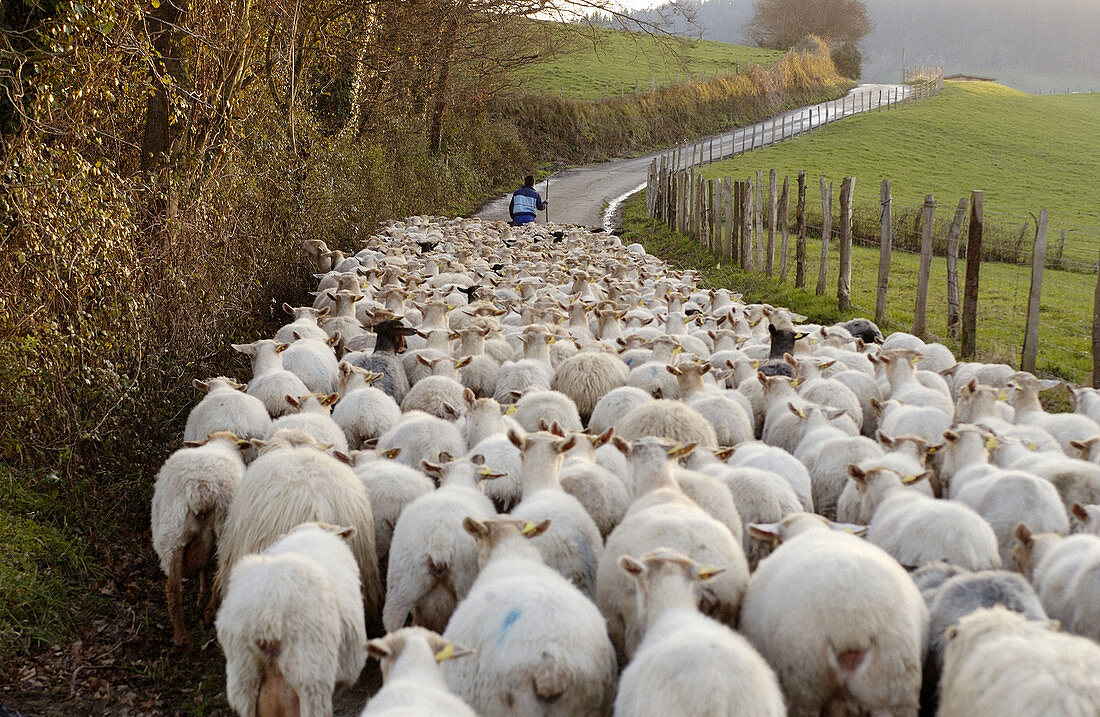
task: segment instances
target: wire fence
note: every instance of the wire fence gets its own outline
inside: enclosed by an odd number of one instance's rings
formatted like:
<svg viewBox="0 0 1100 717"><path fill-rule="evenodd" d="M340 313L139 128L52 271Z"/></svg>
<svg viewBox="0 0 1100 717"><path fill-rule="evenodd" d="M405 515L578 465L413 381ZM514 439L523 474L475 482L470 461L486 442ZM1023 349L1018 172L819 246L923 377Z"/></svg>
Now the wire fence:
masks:
<svg viewBox="0 0 1100 717"><path fill-rule="evenodd" d="M744 269L778 277L821 294L836 293L839 307L874 317L884 330L903 330L943 342L964 357L1002 362L1076 383L1099 383L1095 377L1100 364L1100 317L1095 297L1099 295L1100 228L1061 224L1045 210L985 211L983 192L955 199L927 197L921 206L894 206L888 182L883 183L880 205L852 205L855 178L847 178L837 186L820 177L815 187L803 171L795 178L760 172L741 181L733 178L703 179L691 169L677 169L673 162L657 160L651 164L646 194L648 216L694 238L721 260L732 262Z"/></svg>

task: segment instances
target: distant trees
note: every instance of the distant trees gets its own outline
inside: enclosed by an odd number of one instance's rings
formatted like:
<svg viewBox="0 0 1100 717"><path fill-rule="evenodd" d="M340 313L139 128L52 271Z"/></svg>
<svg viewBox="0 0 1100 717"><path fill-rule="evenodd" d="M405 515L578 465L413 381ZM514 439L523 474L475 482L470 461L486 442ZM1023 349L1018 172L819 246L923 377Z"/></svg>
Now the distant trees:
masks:
<svg viewBox="0 0 1100 717"><path fill-rule="evenodd" d="M832 49L847 44L857 45L872 29L864 0L756 0L752 16L745 30L745 34L752 42L761 47L784 50L791 48L805 35L810 34L823 38Z"/></svg>
<svg viewBox="0 0 1100 717"><path fill-rule="evenodd" d="M831 49L831 58L838 73L845 77L858 81L862 75L862 53L856 44L848 42Z"/></svg>

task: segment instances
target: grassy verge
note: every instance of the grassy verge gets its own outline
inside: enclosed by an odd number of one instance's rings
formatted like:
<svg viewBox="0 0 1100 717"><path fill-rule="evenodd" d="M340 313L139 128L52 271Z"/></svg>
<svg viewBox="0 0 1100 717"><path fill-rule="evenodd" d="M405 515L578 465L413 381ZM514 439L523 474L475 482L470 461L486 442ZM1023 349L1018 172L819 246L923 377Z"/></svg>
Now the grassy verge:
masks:
<svg viewBox="0 0 1100 717"><path fill-rule="evenodd" d="M545 60L523 68L519 74L523 90L528 93L557 95L575 99L599 100L604 96L605 88L609 96L618 96L621 89L632 94L636 83L640 91L648 91L653 83L660 87L705 76L732 74L735 67L743 71L750 65L770 65L782 59L784 52L740 46L719 42L598 28L579 30L560 30L547 23L546 32L558 33L565 47Z"/></svg>
<svg viewBox="0 0 1100 717"><path fill-rule="evenodd" d="M806 278L810 290L794 288L794 242L792 236L788 258L789 273L787 282L721 264L694 240L648 219L643 198L640 194L625 204L623 215L623 241L636 241L675 267L699 269L707 286L723 286L743 293L746 300L790 307L817 322L833 322L856 316L874 317L879 250L869 247L853 246L851 295L853 311L841 312L836 309L836 265L838 248L834 241L830 247L827 289L823 295L814 294L820 263L820 239L811 235L807 240ZM1093 285L1076 272L1046 270L1040 314L1038 372L1076 382L1086 381L1091 370L1090 336L1091 317L1080 308L1091 306ZM1030 275L1026 266L987 261L982 265L978 312L978 354L981 359L1018 365L1023 337ZM892 256L884 331L911 331L919 255L896 251ZM927 318L928 339L940 341L957 352L959 347L946 330L946 260L936 256L931 265ZM959 273L964 273L964 262L959 263ZM778 252L774 266L779 266Z"/></svg>
<svg viewBox="0 0 1100 717"><path fill-rule="evenodd" d="M1091 188L1100 172L1100 146L1095 129L1100 106L1100 94L1033 96L996 84L947 82L941 95L909 106L849 118L801 138L703 168L706 177L742 177L776 168L780 176L806 170L811 183L808 210L812 216L820 214L816 180L821 175L838 181L848 175L856 177L855 203L858 214L865 214L869 232L875 237L881 180L890 179L896 216L905 207L918 207L929 192L939 200L939 222L949 222L957 201L974 189L984 189L987 225L986 246L1013 256L1023 223L1042 208L1051 210L1048 258L1056 253L1061 228L1066 229L1065 258L1094 268L1100 235L1100 195ZM1022 256L1029 257L1034 223L1025 233ZM990 235L997 225L1003 225L1002 238Z"/></svg>

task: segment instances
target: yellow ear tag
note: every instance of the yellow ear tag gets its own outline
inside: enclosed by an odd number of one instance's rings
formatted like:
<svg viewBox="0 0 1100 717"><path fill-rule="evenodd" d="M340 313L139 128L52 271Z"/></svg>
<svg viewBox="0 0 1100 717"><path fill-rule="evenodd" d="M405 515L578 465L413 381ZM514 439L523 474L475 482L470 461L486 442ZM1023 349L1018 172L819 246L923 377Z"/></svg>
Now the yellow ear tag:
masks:
<svg viewBox="0 0 1100 717"><path fill-rule="evenodd" d="M997 398L997 400L1001 401L1005 401L1007 400L1007 396L1006 391L1002 390L998 393Z"/></svg>
<svg viewBox="0 0 1100 717"><path fill-rule="evenodd" d="M1036 442L1032 441L1027 443L1026 446L1029 450L1034 451L1038 450L1038 445Z"/></svg>
<svg viewBox="0 0 1100 717"><path fill-rule="evenodd" d="M517 411L515 404L510 404L506 410L504 415L514 415Z"/></svg>
<svg viewBox="0 0 1100 717"><path fill-rule="evenodd" d="M435 661L440 662L453 658L455 655L455 649L453 644L448 644L443 648L435 653Z"/></svg>
<svg viewBox="0 0 1100 717"><path fill-rule="evenodd" d="M522 535L530 537L537 532L538 526L533 522L528 521L524 526L521 531Z"/></svg>
<svg viewBox="0 0 1100 717"><path fill-rule="evenodd" d="M990 436L987 440L985 444L985 449L990 450L995 449L999 447L999 442L995 436Z"/></svg>
<svg viewBox="0 0 1100 717"><path fill-rule="evenodd" d="M548 344L553 344L555 343L557 339L555 336L551 336L548 341Z"/></svg>
<svg viewBox="0 0 1100 717"><path fill-rule="evenodd" d="M672 353L673 355L677 355L679 354L683 351L683 347L681 346L677 346L673 349Z"/></svg>
<svg viewBox="0 0 1100 717"><path fill-rule="evenodd" d="M800 418L804 419L807 417L806 413L803 409L799 408L798 410L798 414Z"/></svg>
<svg viewBox="0 0 1100 717"><path fill-rule="evenodd" d="M818 340L816 339L811 338L810 340L809 338L809 344L812 345L816 345L818 342Z"/></svg>
<svg viewBox="0 0 1100 717"><path fill-rule="evenodd" d="M903 484L910 484L916 481L917 476L913 474L906 474L902 479Z"/></svg>
<svg viewBox="0 0 1100 717"><path fill-rule="evenodd" d="M910 361L913 368L916 369L918 366L920 359L915 357L910 360Z"/></svg>
<svg viewBox="0 0 1100 717"><path fill-rule="evenodd" d="M492 474L491 468L486 467L482 467L476 471L477 475L484 476L488 476Z"/></svg>
<svg viewBox="0 0 1100 717"><path fill-rule="evenodd" d="M753 369L757 369L763 362L759 360L751 361L751 365Z"/></svg>
<svg viewBox="0 0 1100 717"><path fill-rule="evenodd" d="M802 379L798 378L794 378L791 382L791 386L797 388L800 384Z"/></svg>
<svg viewBox="0 0 1100 717"><path fill-rule="evenodd" d="M932 446L928 448L927 447L926 454L930 455L936 453L938 449L938 447L936 446Z"/></svg>
<svg viewBox="0 0 1100 717"><path fill-rule="evenodd" d="M698 574L700 579L708 579L722 572L722 569L710 567L701 567Z"/></svg>

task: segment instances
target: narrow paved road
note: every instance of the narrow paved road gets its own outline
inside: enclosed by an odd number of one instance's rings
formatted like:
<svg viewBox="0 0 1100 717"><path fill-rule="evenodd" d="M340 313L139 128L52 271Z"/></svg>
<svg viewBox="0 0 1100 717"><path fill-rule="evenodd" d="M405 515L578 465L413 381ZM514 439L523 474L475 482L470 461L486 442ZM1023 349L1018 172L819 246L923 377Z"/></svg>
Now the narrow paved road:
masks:
<svg viewBox="0 0 1100 717"><path fill-rule="evenodd" d="M566 169L551 177L549 183L549 219L555 222L612 228L618 224L617 210L622 201L644 187L650 162L663 152L658 152L635 158L618 160ZM843 98L792 110L749 126L688 142L682 145L684 158L690 157L694 149L709 161L711 142L715 144L715 159L727 157L746 148L761 147L851 115L872 110L893 100L907 98L911 88L903 85L865 84L856 87ZM484 219L508 221L509 194L486 203L473 215ZM538 222L546 222L546 213L540 212ZM545 182L535 187L545 195Z"/></svg>

